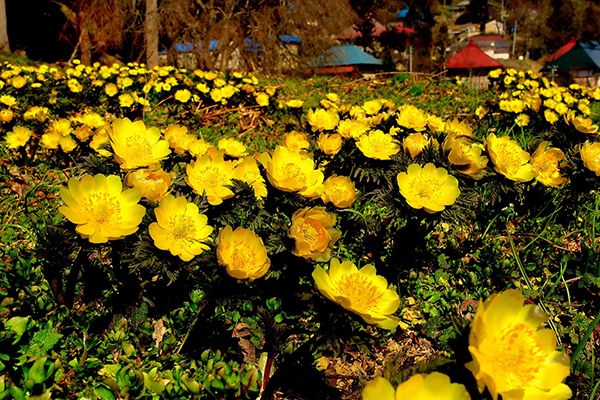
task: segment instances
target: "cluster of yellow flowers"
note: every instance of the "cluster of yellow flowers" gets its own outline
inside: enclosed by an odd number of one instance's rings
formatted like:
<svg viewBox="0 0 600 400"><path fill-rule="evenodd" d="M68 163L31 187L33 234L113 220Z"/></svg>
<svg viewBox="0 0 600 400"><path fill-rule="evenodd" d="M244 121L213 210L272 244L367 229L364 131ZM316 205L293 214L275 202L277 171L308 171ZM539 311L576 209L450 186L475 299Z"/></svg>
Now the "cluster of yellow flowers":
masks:
<svg viewBox="0 0 600 400"><path fill-rule="evenodd" d="M562 87L533 71L519 71L509 68L505 70L499 69L491 71L489 76L492 83L498 85L502 93L499 94L498 110L513 116L515 124L519 126L527 126L535 120L543 120L546 124L553 125L562 120L566 124L570 125L578 131L587 134L597 134L599 125L595 125L590 117L591 111L589 106L591 102L600 100L600 88L594 89L576 84L572 84L568 87ZM481 118L487 111L483 106L478 114Z"/></svg>
<svg viewBox="0 0 600 400"><path fill-rule="evenodd" d="M476 379L480 392L489 391L493 399L514 400L534 399L565 400L571 398L573 392L562 382L569 374L569 357L563 353L556 350L556 336L552 330L541 327L547 318L538 306L531 304L524 305L524 299L520 292L512 289L493 295L484 302L480 302L474 319L471 324L469 339L469 351L473 360L466 365ZM362 396L363 400L390 400L409 399L432 400L470 400L470 395L462 384L452 383L447 375L437 372L426 374L416 374L395 388L388 380L382 377L376 378L368 383L363 390Z"/></svg>

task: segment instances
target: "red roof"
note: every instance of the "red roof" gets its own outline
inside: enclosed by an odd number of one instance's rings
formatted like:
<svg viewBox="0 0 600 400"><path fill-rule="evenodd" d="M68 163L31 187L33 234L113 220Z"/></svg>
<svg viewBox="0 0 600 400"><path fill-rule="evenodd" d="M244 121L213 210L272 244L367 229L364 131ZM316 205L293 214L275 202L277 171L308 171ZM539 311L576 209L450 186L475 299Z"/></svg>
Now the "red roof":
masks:
<svg viewBox="0 0 600 400"><path fill-rule="evenodd" d="M449 59L446 66L449 69L466 69L489 68L504 67L501 63L486 54L477 46L471 41L470 41L468 45Z"/></svg>
<svg viewBox="0 0 600 400"><path fill-rule="evenodd" d="M576 44L576 40L572 37L566 44L561 47L555 52L549 56L547 58L547 62L556 60L558 58L564 54L572 49Z"/></svg>

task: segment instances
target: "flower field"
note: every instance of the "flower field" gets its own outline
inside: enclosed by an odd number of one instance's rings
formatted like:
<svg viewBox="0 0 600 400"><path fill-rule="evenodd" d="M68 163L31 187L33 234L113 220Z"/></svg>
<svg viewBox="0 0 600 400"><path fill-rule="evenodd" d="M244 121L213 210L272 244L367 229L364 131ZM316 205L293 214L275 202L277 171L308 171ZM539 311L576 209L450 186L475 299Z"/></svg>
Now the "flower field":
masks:
<svg viewBox="0 0 600 400"><path fill-rule="evenodd" d="M0 65L0 171L2 175L0 305L0 399L154 399L501 399L593 399L600 394L600 191L600 90L573 85L563 88L536 73L509 69L490 72L491 90L475 93L458 81L411 78L403 75L356 81L328 78L299 80L163 67L149 70L138 64L84 66L76 62L72 67Z"/></svg>

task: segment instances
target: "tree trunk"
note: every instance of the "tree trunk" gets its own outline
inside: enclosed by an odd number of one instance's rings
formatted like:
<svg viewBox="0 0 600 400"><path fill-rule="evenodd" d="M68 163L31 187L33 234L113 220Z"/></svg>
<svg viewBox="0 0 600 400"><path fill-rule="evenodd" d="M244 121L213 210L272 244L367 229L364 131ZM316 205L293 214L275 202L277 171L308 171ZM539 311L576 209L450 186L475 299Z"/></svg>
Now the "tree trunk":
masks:
<svg viewBox="0 0 600 400"><path fill-rule="evenodd" d="M8 34L7 29L7 20L5 0L0 0L0 50L5 51L10 51Z"/></svg>
<svg viewBox="0 0 600 400"><path fill-rule="evenodd" d="M150 69L159 65L159 56L158 52L159 40L159 24L157 0L146 0L145 22L144 24L146 48L146 60L147 68Z"/></svg>

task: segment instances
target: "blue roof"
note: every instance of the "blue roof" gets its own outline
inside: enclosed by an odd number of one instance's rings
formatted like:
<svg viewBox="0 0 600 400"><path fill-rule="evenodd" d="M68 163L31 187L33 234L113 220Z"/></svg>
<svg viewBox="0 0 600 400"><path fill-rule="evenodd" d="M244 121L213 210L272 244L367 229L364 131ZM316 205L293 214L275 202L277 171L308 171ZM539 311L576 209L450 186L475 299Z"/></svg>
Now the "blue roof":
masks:
<svg viewBox="0 0 600 400"><path fill-rule="evenodd" d="M337 66L360 65L383 65L383 61L373 56L354 45L342 45L340 46L335 46L330 48L328 52L315 58L312 63L313 65L318 67Z"/></svg>
<svg viewBox="0 0 600 400"><path fill-rule="evenodd" d="M291 35L280 35L279 38L282 42L287 43L299 43L301 42L301 38Z"/></svg>

